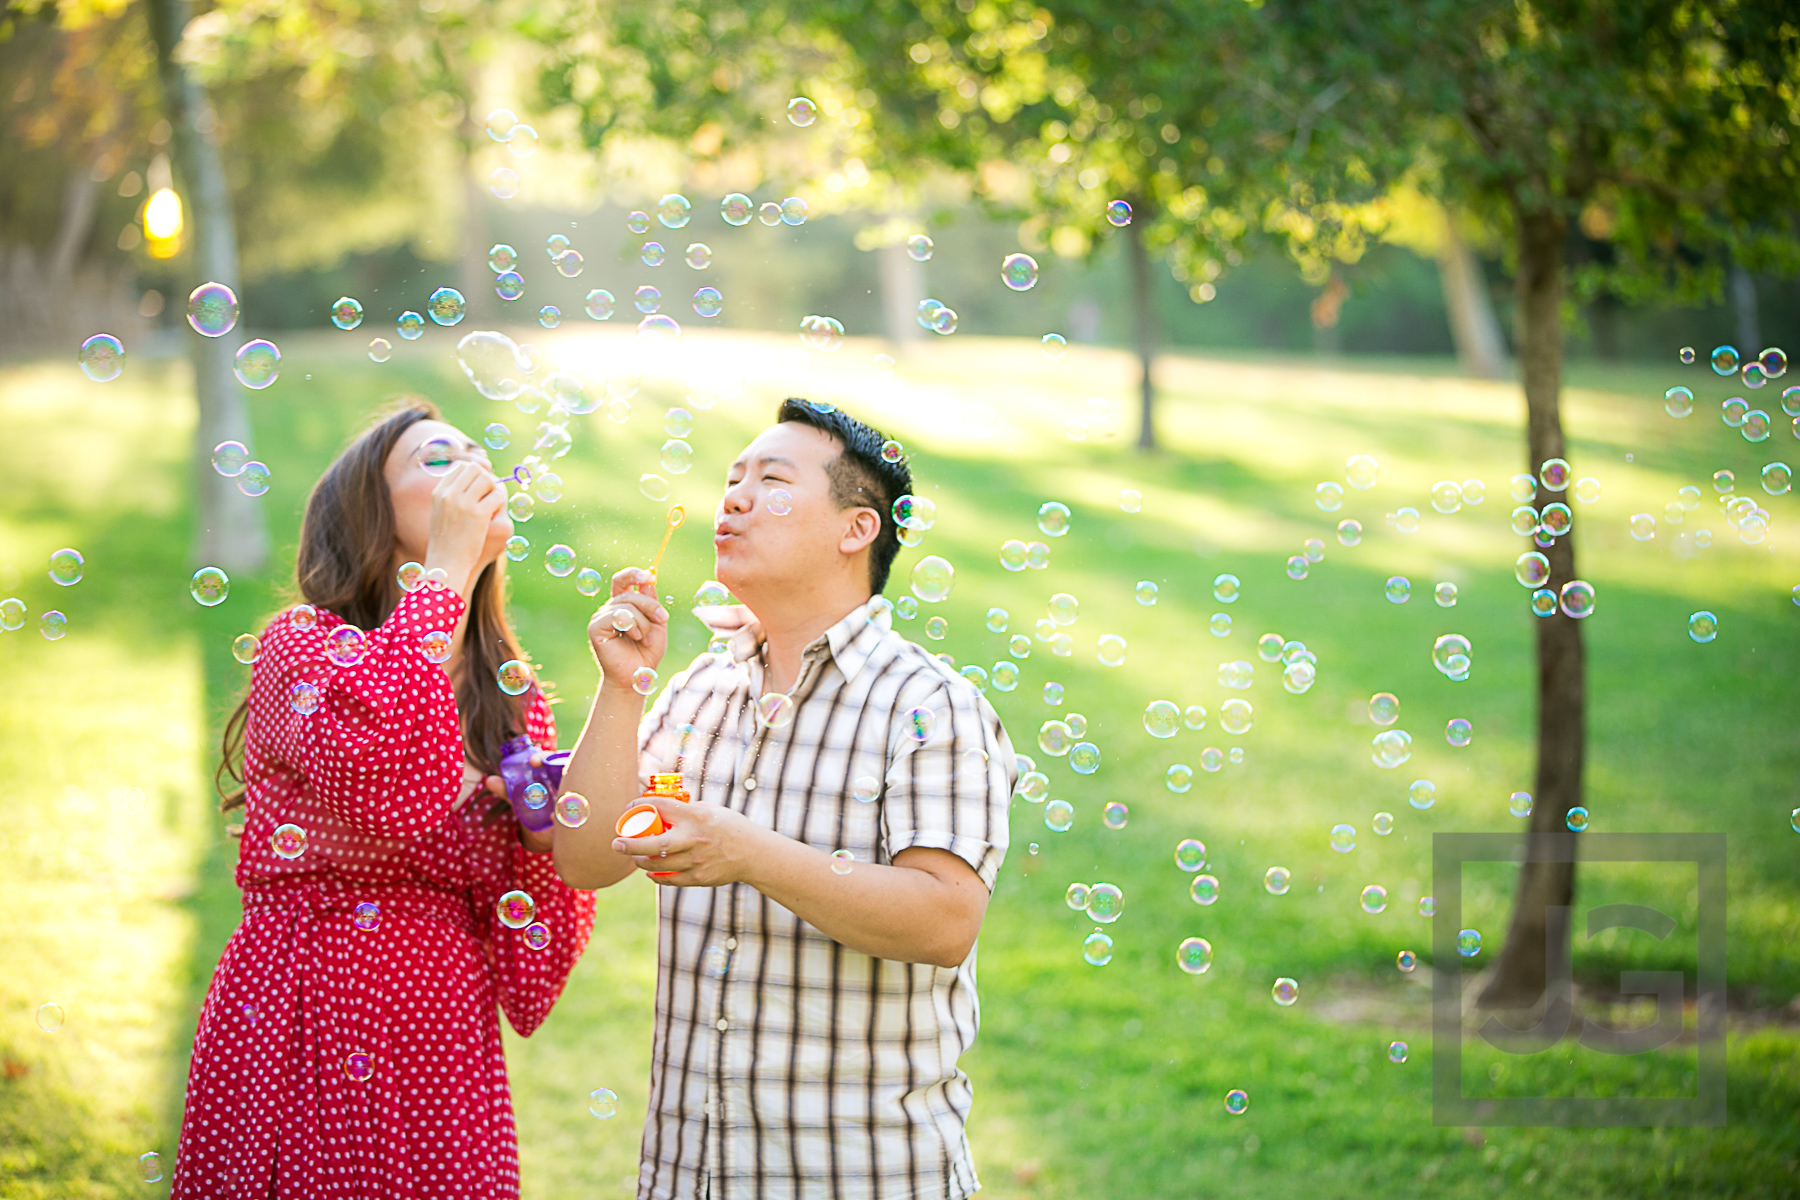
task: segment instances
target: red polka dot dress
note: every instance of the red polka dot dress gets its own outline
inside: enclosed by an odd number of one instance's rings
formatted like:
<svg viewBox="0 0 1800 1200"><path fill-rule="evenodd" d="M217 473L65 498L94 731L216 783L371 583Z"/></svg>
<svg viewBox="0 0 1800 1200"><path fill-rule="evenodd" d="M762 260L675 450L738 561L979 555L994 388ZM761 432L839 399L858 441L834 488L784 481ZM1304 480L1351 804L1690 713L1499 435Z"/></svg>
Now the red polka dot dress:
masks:
<svg viewBox="0 0 1800 1200"><path fill-rule="evenodd" d="M349 1197L432 1200L511 1198L519 1196L516 1137L496 1010L526 1036L547 1016L591 933L595 901L558 880L550 855L526 852L510 810L495 818L476 771L466 770L452 684L419 648L426 633L452 631L466 606L455 592L428 589L405 596L382 627L364 634L359 660L339 619L302 608L273 621L252 676L245 760L248 805L236 876L244 898L244 918L224 951L203 1007L192 1060L172 1195L178 1198ZM495 915L498 898L517 889L535 902L534 923L511 929ZM549 705L534 688L525 710L527 732L539 745L555 746Z"/></svg>

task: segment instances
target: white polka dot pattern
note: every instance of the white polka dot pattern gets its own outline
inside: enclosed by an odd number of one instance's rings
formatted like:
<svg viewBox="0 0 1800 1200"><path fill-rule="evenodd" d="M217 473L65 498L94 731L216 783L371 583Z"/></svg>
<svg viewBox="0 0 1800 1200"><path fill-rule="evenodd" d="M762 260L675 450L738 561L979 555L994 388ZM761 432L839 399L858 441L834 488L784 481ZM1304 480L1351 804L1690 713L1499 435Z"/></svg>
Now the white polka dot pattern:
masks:
<svg viewBox="0 0 1800 1200"><path fill-rule="evenodd" d="M450 680L417 649L423 632L453 628L465 605L455 593L427 588L404 597L353 667L333 667L324 655L329 633L343 622L324 612L310 629L279 616L263 636L263 655L253 671L246 747L247 815L237 871L246 913L223 954L201 1014L172 1189L174 1197L275 1196L511 1200L519 1195L516 1139L496 1010L526 1036L546 1017L593 929L594 897L561 884L549 855L525 852L510 811L492 818L484 796L469 800L463 785L463 748ZM513 888L528 891L552 937L542 951L497 921L495 901ZM554 720L535 688L526 699L525 732L544 747L555 747ZM285 822L306 830L306 850L291 860L275 855L270 837ZM303 716L289 704L294 683L304 680L319 687L319 707ZM381 917L373 930L356 927L355 906L377 903Z"/></svg>

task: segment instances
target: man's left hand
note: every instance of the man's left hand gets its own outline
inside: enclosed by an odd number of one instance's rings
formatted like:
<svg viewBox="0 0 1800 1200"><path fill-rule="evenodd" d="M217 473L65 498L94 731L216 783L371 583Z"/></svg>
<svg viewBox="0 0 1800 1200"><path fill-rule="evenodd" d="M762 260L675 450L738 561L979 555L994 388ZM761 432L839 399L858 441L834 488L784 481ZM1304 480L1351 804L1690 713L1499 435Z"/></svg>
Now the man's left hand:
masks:
<svg viewBox="0 0 1800 1200"><path fill-rule="evenodd" d="M629 857L657 883L674 886L714 887L746 880L753 862L757 840L771 833L735 811L713 805L646 796L644 803L653 803L667 828L662 834L646 837L614 839L613 851Z"/></svg>

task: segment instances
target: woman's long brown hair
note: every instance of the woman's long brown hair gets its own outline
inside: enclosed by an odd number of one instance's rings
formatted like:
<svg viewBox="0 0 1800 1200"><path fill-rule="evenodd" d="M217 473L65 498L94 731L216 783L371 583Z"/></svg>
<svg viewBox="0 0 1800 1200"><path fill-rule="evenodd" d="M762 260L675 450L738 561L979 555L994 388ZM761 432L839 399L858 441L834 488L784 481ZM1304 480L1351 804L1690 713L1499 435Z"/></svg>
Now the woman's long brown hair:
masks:
<svg viewBox="0 0 1800 1200"><path fill-rule="evenodd" d="M440 419L436 406L421 397L407 396L352 441L313 487L304 512L296 568L298 597L367 631L379 627L402 596L394 571L395 521L385 471L388 456L403 433L419 421ZM507 660L526 658L506 617L503 567L498 559L482 571L472 591L463 646L461 677L456 687L457 711L469 761L491 775L498 772L500 744L522 731L522 700L505 695L498 687L498 667ZM243 750L248 718L247 695L226 723L215 782L225 811L244 805Z"/></svg>

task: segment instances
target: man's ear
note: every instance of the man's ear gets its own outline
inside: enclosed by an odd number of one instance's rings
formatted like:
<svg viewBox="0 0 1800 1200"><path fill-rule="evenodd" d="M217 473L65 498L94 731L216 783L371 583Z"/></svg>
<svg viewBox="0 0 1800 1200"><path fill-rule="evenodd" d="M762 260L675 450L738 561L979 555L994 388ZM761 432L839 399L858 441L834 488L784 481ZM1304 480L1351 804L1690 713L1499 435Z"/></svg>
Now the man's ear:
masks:
<svg viewBox="0 0 1800 1200"><path fill-rule="evenodd" d="M882 523L879 514L872 508L860 507L846 510L842 513L845 519L844 531L839 544L840 553L849 556L853 556L872 544L881 533Z"/></svg>

